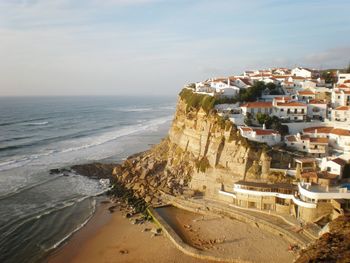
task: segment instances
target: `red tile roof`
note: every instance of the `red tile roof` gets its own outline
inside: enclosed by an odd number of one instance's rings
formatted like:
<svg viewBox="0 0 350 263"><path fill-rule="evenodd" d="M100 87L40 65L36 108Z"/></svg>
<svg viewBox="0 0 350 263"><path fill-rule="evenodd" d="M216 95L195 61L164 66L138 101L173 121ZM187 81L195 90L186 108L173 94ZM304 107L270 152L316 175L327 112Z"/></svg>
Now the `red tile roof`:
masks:
<svg viewBox="0 0 350 263"><path fill-rule="evenodd" d="M329 139L327 138L310 138L310 143L319 144L327 144L329 143Z"/></svg>
<svg viewBox="0 0 350 263"><path fill-rule="evenodd" d="M342 166L343 166L347 163L344 159L338 158L331 160L332 161Z"/></svg>
<svg viewBox="0 0 350 263"><path fill-rule="evenodd" d="M302 90L297 92L299 93L297 94L302 95L315 95L315 93L310 90Z"/></svg>
<svg viewBox="0 0 350 263"><path fill-rule="evenodd" d="M350 110L350 106L340 106L338 107L334 110L338 110L345 111Z"/></svg>
<svg viewBox="0 0 350 263"><path fill-rule="evenodd" d="M306 133L315 133L316 129L317 131L317 133L330 133L333 129L333 127L317 126L315 127L311 127L303 129L303 132Z"/></svg>
<svg viewBox="0 0 350 263"><path fill-rule="evenodd" d="M274 130L260 129L254 129L254 130L256 133L256 135L269 135L278 134L280 133Z"/></svg>
<svg viewBox="0 0 350 263"><path fill-rule="evenodd" d="M273 99L278 100L283 100L287 101L292 99L292 98L288 96L284 97L283 96L281 97L276 97Z"/></svg>
<svg viewBox="0 0 350 263"><path fill-rule="evenodd" d="M346 80L345 79L344 83L349 83L350 85L350 79Z"/></svg>
<svg viewBox="0 0 350 263"><path fill-rule="evenodd" d="M296 142L297 140L295 135L289 135L291 136L286 136L285 139L290 142Z"/></svg>
<svg viewBox="0 0 350 263"><path fill-rule="evenodd" d="M309 100L309 104L327 104L327 102L323 100Z"/></svg>
<svg viewBox="0 0 350 263"><path fill-rule="evenodd" d="M350 130L347 130L339 128L335 128L329 133L342 136L350 136Z"/></svg>
<svg viewBox="0 0 350 263"><path fill-rule="evenodd" d="M317 178L318 177L316 172L305 172L307 173L302 173L301 176L303 178Z"/></svg>
<svg viewBox="0 0 350 263"><path fill-rule="evenodd" d="M278 102L277 105L278 106L294 107L307 107L307 105L303 103L299 102Z"/></svg>

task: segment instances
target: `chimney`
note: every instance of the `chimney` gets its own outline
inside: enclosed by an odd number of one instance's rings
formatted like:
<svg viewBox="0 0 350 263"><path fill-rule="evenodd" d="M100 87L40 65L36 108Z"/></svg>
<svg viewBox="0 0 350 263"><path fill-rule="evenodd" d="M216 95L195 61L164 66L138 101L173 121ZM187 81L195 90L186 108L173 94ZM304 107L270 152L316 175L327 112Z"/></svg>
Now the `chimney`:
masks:
<svg viewBox="0 0 350 263"><path fill-rule="evenodd" d="M263 130L266 130L266 126L264 122L263 126Z"/></svg>
<svg viewBox="0 0 350 263"><path fill-rule="evenodd" d="M318 132L316 128L315 131L315 137L317 137Z"/></svg>
<svg viewBox="0 0 350 263"><path fill-rule="evenodd" d="M230 83L230 79L229 77L227 82L229 87L231 86Z"/></svg>

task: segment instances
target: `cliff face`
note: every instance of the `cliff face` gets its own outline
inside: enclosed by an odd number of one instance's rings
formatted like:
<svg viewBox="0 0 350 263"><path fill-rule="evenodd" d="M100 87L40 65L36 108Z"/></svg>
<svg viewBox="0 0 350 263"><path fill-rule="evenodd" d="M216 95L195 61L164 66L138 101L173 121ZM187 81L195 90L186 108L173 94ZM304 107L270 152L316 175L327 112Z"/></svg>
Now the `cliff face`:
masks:
<svg viewBox="0 0 350 263"><path fill-rule="evenodd" d="M236 128L229 121L225 121L215 113L206 113L203 109L197 110L189 110L185 101L180 98L178 102L174 119L169 132L169 145L173 148L178 148L177 152L186 153L182 156L169 151L168 160L168 167L174 169L174 162L181 163L185 161L192 168L191 179L188 185L193 189L203 191L208 195L215 195L221 187L231 188L234 181L242 179L257 179L268 172L270 162L270 158L264 152L262 147L251 147L244 138L240 137Z"/></svg>
<svg viewBox="0 0 350 263"><path fill-rule="evenodd" d="M259 179L268 173L271 158L267 154L261 145L252 145L245 139L240 136L235 126L222 118L212 111L207 113L202 109L197 110L188 108L188 104L183 100L179 98L175 115L167 138L150 150L135 157L131 157L125 162L114 169L114 176L128 188L134 190L138 197L147 197L147 202L155 203L159 201L160 191L175 195L183 194L183 190L199 191L210 196L215 196L221 188L231 189L235 181L242 179Z"/></svg>

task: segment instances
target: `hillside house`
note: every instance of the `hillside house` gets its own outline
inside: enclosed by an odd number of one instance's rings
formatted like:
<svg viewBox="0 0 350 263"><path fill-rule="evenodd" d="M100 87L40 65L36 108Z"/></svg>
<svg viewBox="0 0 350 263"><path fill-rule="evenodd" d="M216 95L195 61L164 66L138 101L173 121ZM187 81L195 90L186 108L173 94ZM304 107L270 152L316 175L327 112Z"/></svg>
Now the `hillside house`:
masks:
<svg viewBox="0 0 350 263"><path fill-rule="evenodd" d="M242 126L239 129L241 135L249 140L267 144L270 146L277 144L281 142L281 137L280 133L274 130L262 128L263 129L259 128Z"/></svg>

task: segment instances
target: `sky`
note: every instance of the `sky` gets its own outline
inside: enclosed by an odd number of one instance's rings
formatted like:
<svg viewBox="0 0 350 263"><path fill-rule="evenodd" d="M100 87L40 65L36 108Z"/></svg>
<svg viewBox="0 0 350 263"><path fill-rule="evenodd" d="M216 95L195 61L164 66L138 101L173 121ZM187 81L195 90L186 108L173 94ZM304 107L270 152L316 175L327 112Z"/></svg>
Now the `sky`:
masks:
<svg viewBox="0 0 350 263"><path fill-rule="evenodd" d="M242 1L230 0L0 0L0 96L78 96L135 95L148 96L177 94L186 83L199 81L212 77L239 74L244 70L274 67L287 67L302 66L322 69L347 66L350 60L350 1L346 0L246 0Z"/></svg>

